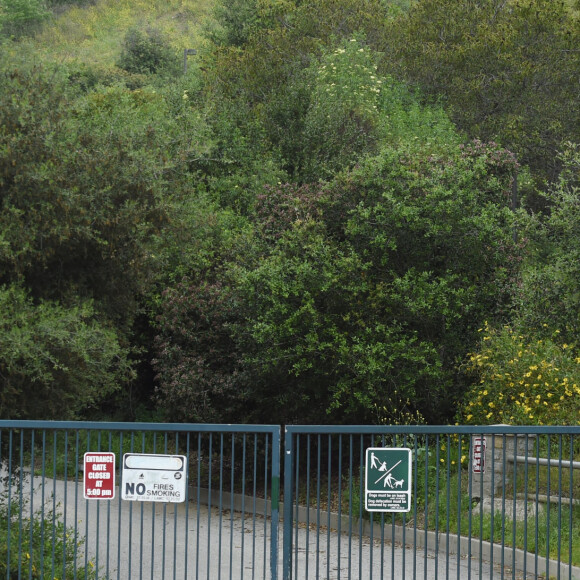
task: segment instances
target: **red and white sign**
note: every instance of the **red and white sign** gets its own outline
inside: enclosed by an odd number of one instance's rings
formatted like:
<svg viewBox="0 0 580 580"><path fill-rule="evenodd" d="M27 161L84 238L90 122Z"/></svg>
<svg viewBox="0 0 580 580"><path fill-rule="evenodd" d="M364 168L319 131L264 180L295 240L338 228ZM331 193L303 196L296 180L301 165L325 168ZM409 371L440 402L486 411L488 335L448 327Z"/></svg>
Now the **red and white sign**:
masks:
<svg viewBox="0 0 580 580"><path fill-rule="evenodd" d="M84 495L85 499L113 499L115 494L115 454L107 452L87 452L84 456Z"/></svg>
<svg viewBox="0 0 580 580"><path fill-rule="evenodd" d="M485 437L475 437L472 441L473 446L472 451L472 464L474 473L485 473L485 461L486 441Z"/></svg>

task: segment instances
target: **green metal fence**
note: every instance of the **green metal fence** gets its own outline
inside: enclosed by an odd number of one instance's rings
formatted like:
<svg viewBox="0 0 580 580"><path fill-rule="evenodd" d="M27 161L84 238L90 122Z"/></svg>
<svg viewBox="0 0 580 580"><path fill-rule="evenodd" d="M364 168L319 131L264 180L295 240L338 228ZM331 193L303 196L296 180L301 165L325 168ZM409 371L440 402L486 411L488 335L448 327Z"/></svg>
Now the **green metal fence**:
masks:
<svg viewBox="0 0 580 580"><path fill-rule="evenodd" d="M285 431L283 578L461 578L580 578L580 428L490 426L486 427L366 426L336 427L288 426ZM376 465L369 464L370 449L409 449L411 481L401 483L408 472L404 470L389 483L386 477L401 456L396 454L389 465L389 452L375 452ZM381 492L387 504L393 504L390 493L400 500L395 509L368 511L370 501ZM405 506L405 496L399 492L409 484L410 506Z"/></svg>
<svg viewBox="0 0 580 580"><path fill-rule="evenodd" d="M2 421L0 425L2 472L0 511L0 578L82 578L153 579L276 578L278 545L279 426L259 426L91 423ZM95 498L113 477L116 483L113 497ZM130 473L126 458L147 460ZM173 470L172 459L184 458L185 471ZM116 458L114 475L108 473L110 453ZM140 501L151 499L148 493L167 494L161 501ZM183 483L182 475L186 477L184 497L175 497ZM131 501L122 498L136 490ZM85 453L90 455L90 464L85 461Z"/></svg>
<svg viewBox="0 0 580 580"><path fill-rule="evenodd" d="M333 579L450 578L464 579L513 578L580 578L580 427L304 426L199 425L0 421L1 480L0 485L0 578L222 579L233 578Z"/></svg>

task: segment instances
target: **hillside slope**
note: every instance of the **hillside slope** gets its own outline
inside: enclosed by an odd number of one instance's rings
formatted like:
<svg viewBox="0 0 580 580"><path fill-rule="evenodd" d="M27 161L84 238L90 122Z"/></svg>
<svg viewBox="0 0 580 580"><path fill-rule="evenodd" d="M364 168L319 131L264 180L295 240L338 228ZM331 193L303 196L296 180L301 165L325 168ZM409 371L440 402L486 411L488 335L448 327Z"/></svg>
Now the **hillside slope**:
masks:
<svg viewBox="0 0 580 580"><path fill-rule="evenodd" d="M7 44L5 53L8 59L15 61L66 63L76 62L105 67L114 66L119 57L124 36L130 28L153 29L160 31L175 50L176 58L180 57L184 48L199 48L204 42L201 32L211 13L212 0L153 0L98 0L94 2L55 9L53 14L46 19L38 33L30 37L23 37L18 42Z"/></svg>

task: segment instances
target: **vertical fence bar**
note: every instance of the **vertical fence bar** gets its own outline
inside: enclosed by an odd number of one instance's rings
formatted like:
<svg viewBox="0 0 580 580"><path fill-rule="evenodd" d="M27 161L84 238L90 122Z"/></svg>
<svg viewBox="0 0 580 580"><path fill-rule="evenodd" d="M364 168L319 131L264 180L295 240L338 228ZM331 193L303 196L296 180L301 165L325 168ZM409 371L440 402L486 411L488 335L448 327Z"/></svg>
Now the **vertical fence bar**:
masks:
<svg viewBox="0 0 580 580"><path fill-rule="evenodd" d="M353 518L353 463L354 459L353 454L353 447L354 445L353 434L349 434L349 449L348 488L349 492L348 507L349 524L348 529L348 580L351 580L352 564L352 540L353 528L352 524Z"/></svg>
<svg viewBox="0 0 580 580"><path fill-rule="evenodd" d="M491 491L492 489L491 498L491 513L490 520L491 522L490 526L491 530L490 539L492 546L494 542L494 536L495 528L494 530L495 518L495 462L496 436L494 432L491 436L491 450L492 448L491 457ZM494 563L494 551L492 548L490 556L490 565L491 575L493 579Z"/></svg>
<svg viewBox="0 0 580 580"><path fill-rule="evenodd" d="M337 529L338 534L337 545L338 580L340 580L341 574L341 547L342 519L342 469L343 443L342 434L339 434L338 439L338 469L337 473L338 485L338 522Z"/></svg>
<svg viewBox="0 0 580 580"><path fill-rule="evenodd" d="M187 548L184 552L183 556L184 558L184 580L187 580L188 576L189 548L189 511L191 498L190 497L190 481L191 449L191 433L189 430L186 434L186 444L185 453L187 460L188 467L187 480L187 496L185 508L185 518L184 527L185 545Z"/></svg>
<svg viewBox="0 0 580 580"><path fill-rule="evenodd" d="M23 482L24 478L24 430L20 430L20 450L19 457L18 502L18 576L20 579L22 572L22 563L23 544L22 540L23 534L23 519L22 514L23 510L24 498Z"/></svg>
<svg viewBox="0 0 580 580"><path fill-rule="evenodd" d="M362 519L363 512L365 487L364 480L364 435L361 433L359 437L359 537L358 541L359 561L359 576L362 576L363 565L362 563L363 517Z"/></svg>
<svg viewBox="0 0 580 580"><path fill-rule="evenodd" d="M177 541L176 541L178 533L178 506L174 506L173 531L173 580L177 580ZM185 510L186 514L184 535L185 537L185 546L187 546L187 510L189 502L188 485L188 472L185 475L186 480L185 503ZM174 452L177 456L180 454L179 439L180 434L178 432L175 437L175 445ZM188 468L189 470L189 451L187 446L184 454L186 458ZM187 548L185 551L187 555Z"/></svg>
<svg viewBox="0 0 580 580"><path fill-rule="evenodd" d="M290 580L292 572L292 535L293 527L292 523L293 509L292 477L293 461L293 434L286 426L284 440L284 522L283 543L283 580Z"/></svg>
<svg viewBox="0 0 580 580"><path fill-rule="evenodd" d="M51 524L52 528L51 535L51 572L53 579L56 575L56 519L55 515L56 509L56 471L57 449L57 433L56 429L53 433L52 464L52 505ZM88 513L87 515L87 526L88 524Z"/></svg>
<svg viewBox="0 0 580 580"><path fill-rule="evenodd" d="M269 435L266 433L266 454L264 470L265 470L264 481L264 487L265 491L264 496L264 511L265 515L264 520L264 554L266 553L267 543L267 529L268 503L267 504L268 491L269 458L270 444ZM275 440L275 435L272 435L272 456L274 458ZM266 560L264 557L264 578L266 575ZM279 474L279 467L276 468L273 463L272 470L276 469ZM270 566L272 566L272 559L270 559ZM278 450L280 444L278 439ZM272 463L274 461L272 457ZM279 450L278 453L278 458L279 456Z"/></svg>
<svg viewBox="0 0 580 580"><path fill-rule="evenodd" d="M7 485L8 489L7 494L7 534L6 549L7 573L6 578L9 579L10 575L10 568L12 544L11 540L12 532L12 464L13 442L13 430L9 428L8 437L9 441L8 460L8 470Z"/></svg>
<svg viewBox="0 0 580 580"><path fill-rule="evenodd" d="M506 530L505 517L502 517L501 530L501 544L502 548L501 553L501 578L503 580L505 571L505 532ZM506 473L507 460L506 455L506 435L502 433L502 453L501 457L502 469L502 473ZM505 485L502 485L502 494L501 499L502 509L501 513L506 514L506 489Z"/></svg>
<svg viewBox="0 0 580 580"><path fill-rule="evenodd" d="M122 534L121 532L122 528L122 509L121 511L122 503L121 499L122 487L122 480L119 476L118 486L119 484L119 494L117 514L118 519L117 532L118 541L117 548L117 580L120 580L121 566L121 548L122 540L121 542ZM124 434L122 430L119 435L119 463L122 463L124 452Z"/></svg>
<svg viewBox="0 0 580 580"><path fill-rule="evenodd" d="M535 539L534 537L535 545L534 570L534 574L538 577L539 561L539 490L540 468L539 461L536 461L535 478ZM540 455L540 445L541 441L538 437L536 456L537 460Z"/></svg>
<svg viewBox="0 0 580 580"><path fill-rule="evenodd" d="M425 453L424 466L425 470L424 483L424 500L425 504L424 509L425 528L424 533L424 553L423 557L424 575L424 579L427 580L428 542L429 500L428 496L429 486L429 456L430 452L429 445L429 434L426 434L425 439Z"/></svg>
<svg viewBox="0 0 580 580"><path fill-rule="evenodd" d="M41 479L42 483L41 492L41 505L44 507L41 511L41 522L40 520L41 528L41 546L44 547L45 539L45 512L44 508L45 502L45 487L44 483L46 479L46 455L47 451L46 447L47 443L46 439L47 433L45 428L42 432L42 453L41 462L42 466L41 473ZM44 574L45 558L45 551L43 547L41 550L41 559L40 564L41 578Z"/></svg>
<svg viewBox="0 0 580 580"><path fill-rule="evenodd" d="M306 516L307 520L306 525L306 539L305 541L306 547L305 551L307 555L305 563L305 577L308 578L308 570L309 560L308 556L309 534L310 482L310 434L306 436L307 451L307 463L306 488L306 503L307 509ZM299 520L298 508L299 509L298 499L300 495L300 484L299 480L300 474L300 434L297 433L295 439L295 456L294 465L295 473L289 476L295 478L294 489L294 493L296 498L295 517L297 523ZM294 566L294 574L297 578L299 573L298 561L299 539L299 528L296 524L295 539L296 552Z"/></svg>
<svg viewBox="0 0 580 580"><path fill-rule="evenodd" d="M321 435L320 432L317 436L317 447L316 480L316 524L318 530L320 527L320 516L321 494L321 443ZM320 567L320 534L316 533L316 578L319 579Z"/></svg>
<svg viewBox="0 0 580 580"><path fill-rule="evenodd" d="M473 501L472 493L473 467L470 466L468 477L468 488L469 492L468 503L468 531L467 536L468 548L467 552L468 572L468 580L471 580L472 558L471 548L472 528ZM470 459L473 457L473 449L474 441L473 437L470 437L469 450Z"/></svg>
<svg viewBox="0 0 580 580"><path fill-rule="evenodd" d="M330 553L331 539L331 529L330 520L332 500L331 482L332 440L332 435L328 433L327 440L328 444L327 455L328 455L327 462L327 517L327 554ZM327 564L326 577L330 578L330 558L326 557Z"/></svg>
<svg viewBox="0 0 580 580"><path fill-rule="evenodd" d="M557 545L557 579L560 580L561 559L562 519L562 498L563 494L562 475L562 464L563 458L562 441L562 437L561 433L558 437L558 503L558 530L557 534L558 538Z"/></svg>
<svg viewBox="0 0 580 580"><path fill-rule="evenodd" d="M547 512L546 525L546 577L549 578L549 566L550 544L550 536L551 508L551 470L550 468L551 452L552 443L550 434L547 437L548 442L547 449L548 466L547 471L547 501L546 508Z"/></svg>
<svg viewBox="0 0 580 580"><path fill-rule="evenodd" d="M528 541L528 496L529 484L528 480L529 476L529 447L528 443L529 439L527 439L526 442L524 455L525 459L524 466L524 537L523 542L524 550L527 551ZM523 567L523 577L526 578L527 568L527 558L524 558Z"/></svg>
<svg viewBox="0 0 580 580"><path fill-rule="evenodd" d="M231 575L233 568L233 547L234 511L234 476L235 454L235 438L233 433L231 439L231 451L230 482L230 550L229 567ZM243 571L243 565L242 568Z"/></svg>
<svg viewBox="0 0 580 580"><path fill-rule="evenodd" d="M243 580L244 562L244 544L245 536L244 532L245 524L245 496L246 488L245 490L246 474L246 434L244 433L242 437L242 478L241 483L242 491L241 528L242 532L241 545L241 552L240 556L241 564L240 569L241 567L242 580Z"/></svg>
<svg viewBox="0 0 580 580"><path fill-rule="evenodd" d="M403 513L403 519L402 542L402 572L401 577L405 579L406 571L406 534L407 526L406 517L406 513ZM408 439L408 435L405 433L403 436L403 445L405 448L409 447Z"/></svg>
<svg viewBox="0 0 580 580"><path fill-rule="evenodd" d="M570 448L569 457L570 465L569 474L570 472L569 481L569 497L570 501L569 510L569 519L568 524L569 528L568 553L569 575L569 580L572 578L573 548L572 540L573 536L572 529L573 531L573 521L574 499L573 463L574 459L574 435L570 435Z"/></svg>
<svg viewBox="0 0 580 580"><path fill-rule="evenodd" d="M446 540L446 552L445 575L446 579L450 578L450 560L449 556L450 536L451 501L451 437L448 433L446 437L446 459L447 463L446 480L446 520L445 524ZM457 463L459 471L461 471L461 456L459 455Z"/></svg>
<svg viewBox="0 0 580 580"><path fill-rule="evenodd" d="M257 506L257 479L258 475L257 470L257 463L258 441L257 433L254 433L253 454L253 463L252 478L253 482L252 519L252 558L255 563L256 560L256 538ZM252 580L255 580L256 566L254 565L252 569ZM265 577L265 567L264 569L264 579ZM265 557L264 562L265 564ZM277 565L276 570L277 572Z"/></svg>
<svg viewBox="0 0 580 580"><path fill-rule="evenodd" d="M207 580L210 580L210 575L209 562L211 562L211 519L212 514L211 509L212 485L212 479L213 451L212 447L213 443L213 435L211 432L209 435L209 444L208 459L209 463L208 470L208 501L207 505L208 515L208 525L207 558L208 565L207 572Z"/></svg>
<svg viewBox="0 0 580 580"><path fill-rule="evenodd" d="M457 580L460 580L461 545L461 509L462 487L462 473L460 468L458 471L458 479L457 483L458 487L457 502L457 541L456 554L457 559L456 564L457 576ZM458 437L458 456L462 458L462 443L463 441L461 433Z"/></svg>
<svg viewBox="0 0 580 580"><path fill-rule="evenodd" d="M414 438L413 461L413 471L416 475L414 479L413 508L414 517L413 532L413 578L416 578L417 570L417 535L418 529L417 524L418 502L418 484L419 472L418 465L419 467L418 440L416 436Z"/></svg>
<svg viewBox="0 0 580 580"><path fill-rule="evenodd" d="M279 512L280 488L280 442L281 432L279 427L272 431L272 467L271 471L272 475L271 504L271 543L270 562L271 576L272 580L277 580L278 576L278 550Z"/></svg>
<svg viewBox="0 0 580 580"><path fill-rule="evenodd" d="M29 578L32 578L33 570L34 548L34 527L32 524L34 517L34 485L35 463L35 431L33 428L31 431L30 446L31 450L30 481L30 500L29 521L31 522L28 543L28 547L30 556L28 566L28 574Z"/></svg>
<svg viewBox="0 0 580 580"><path fill-rule="evenodd" d="M384 514L381 514L381 541L380 558L381 562L380 567L380 578L384 578L384 557L385 531L384 533L385 525L385 518ZM391 577L394 572L394 542L391 542ZM387 447L386 440L384 433L381 437L381 443L383 447ZM393 446L391 443L389 446ZM393 523L393 518L391 518L391 519ZM374 443L371 444L374 446Z"/></svg>
<svg viewBox="0 0 580 580"><path fill-rule="evenodd" d="M96 538L100 538L100 503L98 500L94 506L96 513ZM99 559L100 555L99 548L99 543L97 540L95 543L96 549L95 564L97 571L99 568ZM97 431L96 451L101 451L101 432ZM86 549L87 555L87 562L88 560L88 552ZM66 436L66 430L65 432L65 438ZM66 506L66 500L65 503Z"/></svg>
<svg viewBox="0 0 580 580"><path fill-rule="evenodd" d="M196 516L196 553L195 576L196 580L199 580L200 544L200 521L201 499L201 472L202 450L201 444L202 442L202 434L198 432L197 437L198 444L197 449L197 499L196 507L197 505Z"/></svg>
<svg viewBox="0 0 580 580"><path fill-rule="evenodd" d="M436 438L435 442L436 448L436 466L435 498L435 532L436 536L435 543L435 580L438 580L438 570L439 548L439 496L440 474L440 435L436 433Z"/></svg>
<svg viewBox="0 0 580 580"><path fill-rule="evenodd" d="M165 580L166 560L166 532L167 528L166 524L167 520L167 504L163 503L162 509L163 513L163 519L161 536L162 540L161 545L161 560L162 564L161 568L162 572L162 579L160 580ZM168 453L168 440L167 433L165 433L163 443L163 453L166 454ZM151 579L154 580L154 572L152 567ZM152 503L152 510L155 511L155 504ZM156 540L152 537L152 543Z"/></svg>
<svg viewBox="0 0 580 580"><path fill-rule="evenodd" d="M219 497L218 512L219 524L218 547L218 554L222 554L222 533L223 511L222 507L223 503L223 460L224 438L223 433L220 433L220 445L219 450L220 450L219 473ZM218 557L217 565L218 569L218 580L221 580L221 557Z"/></svg>
<svg viewBox="0 0 580 580"><path fill-rule="evenodd" d="M310 432L305 437L306 445L306 534L305 545L306 561L304 564L304 577L308 579L308 572L310 560L308 550L310 543L310 487L311 475L310 462L312 458L311 453L312 445L312 441L310 437ZM299 490L300 482L300 433L296 433L296 458L294 463L296 471L296 481L294 486L296 497L296 523L298 523L298 500L300 496ZM296 561L294 573L295 577L298 578L298 525L296 525Z"/></svg>
<svg viewBox="0 0 580 580"><path fill-rule="evenodd" d="M480 479L479 486L479 555L479 580L483 580L483 531L484 509L484 482L483 473L481 473L479 479ZM482 460L485 461L485 449L482 453ZM485 441L485 437L482 433L480 441ZM492 571L490 575L494 575ZM493 505L492 507L492 514L493 512Z"/></svg>
<svg viewBox="0 0 580 580"><path fill-rule="evenodd" d="M156 556L156 547L154 542L156 525L156 516L154 504L150 504L151 518L151 541L150 545L151 549L150 575L150 579L153 580L153 574ZM141 511L140 528L141 532L140 553L140 578L143 578L143 567L145 544L144 546L145 532L144 526L145 518L145 502L140 502ZM141 431L141 453L145 453L147 450L146 431ZM156 444L157 446L156 433L153 433L153 441L152 454L157 452Z"/></svg>
<svg viewBox="0 0 580 580"><path fill-rule="evenodd" d="M514 549L512 551L512 578L515 580L516 564L516 551L515 549L516 545L517 523L517 471L518 467L517 460L518 438L519 434L514 434L512 437L513 441L512 445L513 449L512 453L513 475L512 473L513 487L512 526L512 545Z"/></svg>

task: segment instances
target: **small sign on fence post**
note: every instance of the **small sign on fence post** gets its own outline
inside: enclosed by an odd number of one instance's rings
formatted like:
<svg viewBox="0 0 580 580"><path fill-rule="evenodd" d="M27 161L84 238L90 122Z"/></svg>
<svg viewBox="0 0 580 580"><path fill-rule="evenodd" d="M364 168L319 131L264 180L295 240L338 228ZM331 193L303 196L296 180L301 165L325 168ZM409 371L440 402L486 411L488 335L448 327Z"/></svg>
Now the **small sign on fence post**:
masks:
<svg viewBox="0 0 580 580"><path fill-rule="evenodd" d="M84 454L84 499L113 499L115 494L115 454L111 452L88 452Z"/></svg>
<svg viewBox="0 0 580 580"><path fill-rule="evenodd" d="M474 473L484 473L485 471L486 437L474 437L472 441L473 441L472 450L472 469Z"/></svg>
<svg viewBox="0 0 580 580"><path fill-rule="evenodd" d="M407 448L366 448L365 486L365 510L370 511L393 512L407 512L411 510L411 487L412 473L411 450Z"/></svg>

